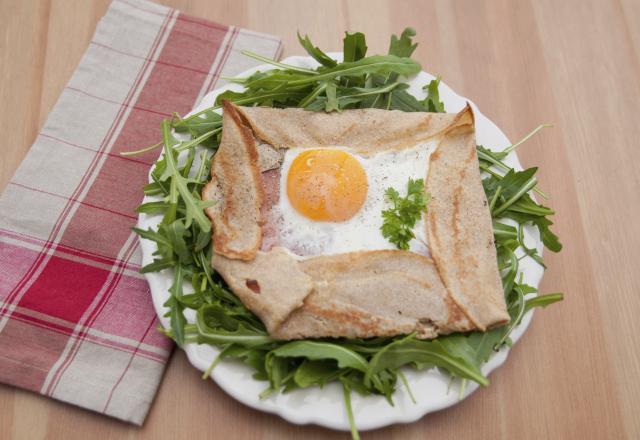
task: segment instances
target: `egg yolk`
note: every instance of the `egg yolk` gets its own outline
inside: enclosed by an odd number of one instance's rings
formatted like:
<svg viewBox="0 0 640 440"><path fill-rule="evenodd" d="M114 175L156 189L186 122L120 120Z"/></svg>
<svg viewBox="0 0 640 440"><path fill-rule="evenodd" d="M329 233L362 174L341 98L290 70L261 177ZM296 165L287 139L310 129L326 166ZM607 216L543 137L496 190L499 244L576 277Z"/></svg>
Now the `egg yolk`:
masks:
<svg viewBox="0 0 640 440"><path fill-rule="evenodd" d="M318 221L340 222L350 219L360 210L366 198L368 187L366 174L363 168L356 158L344 151L335 149L312 149L304 151L295 158L290 167L287 178L287 195L292 206L301 214L310 219Z"/></svg>

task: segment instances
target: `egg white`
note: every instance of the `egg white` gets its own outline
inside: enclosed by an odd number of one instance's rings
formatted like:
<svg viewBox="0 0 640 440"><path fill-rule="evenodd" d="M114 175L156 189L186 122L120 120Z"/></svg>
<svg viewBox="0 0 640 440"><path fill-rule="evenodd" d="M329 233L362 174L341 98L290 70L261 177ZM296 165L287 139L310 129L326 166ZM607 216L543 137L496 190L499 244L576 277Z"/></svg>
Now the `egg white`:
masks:
<svg viewBox="0 0 640 440"><path fill-rule="evenodd" d="M380 229L383 223L381 212L391 206L384 194L388 187L396 188L402 197L406 195L408 179L426 179L428 171L429 157L437 146L437 138L411 148L398 151L384 151L369 157L358 155L351 149L343 147L330 147L348 152L362 165L367 177L368 189L365 201L361 209L351 219L341 222L314 221L301 214L292 207L287 195L287 178L291 164L296 157L306 149L300 148L291 148L286 151L281 168L279 201L273 208L279 231L279 244L295 254L304 256L325 255L367 250L396 249L395 245L383 237ZM424 217L414 227L415 238L410 243L410 250L423 255L428 254Z"/></svg>

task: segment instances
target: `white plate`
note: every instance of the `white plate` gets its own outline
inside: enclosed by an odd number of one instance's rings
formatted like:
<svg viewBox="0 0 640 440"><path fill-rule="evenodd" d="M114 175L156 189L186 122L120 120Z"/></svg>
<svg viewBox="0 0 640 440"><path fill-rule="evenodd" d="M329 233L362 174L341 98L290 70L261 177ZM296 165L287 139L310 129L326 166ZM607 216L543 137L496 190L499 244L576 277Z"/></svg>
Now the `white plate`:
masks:
<svg viewBox="0 0 640 440"><path fill-rule="evenodd" d="M252 379L252 370L238 361L224 360L213 370L212 379L225 391L239 401L258 410L274 413L293 423L300 424L312 423L337 430L350 430L344 406L341 386L333 382L322 389L317 387L294 391L285 395L277 394L260 401L258 395L267 387L267 383ZM420 372L407 368L404 372L418 403L412 403L406 390L400 382L394 396L395 406L390 406L382 396L363 397L353 392L352 402L356 425L360 431L378 428L392 424L413 422L426 414L455 404L475 391L479 386L474 383L467 384L461 397L457 382L448 390L449 378L434 369ZM445 83L440 82L440 96L448 112L459 112L469 101L475 113L477 138L478 143L494 150L502 150L509 146L510 142L501 130L480 112L471 101L454 93ZM172 274L169 269L156 273L146 274L156 311L162 324L169 328L169 319L163 316L167 310L163 305L169 297L168 290L172 282ZM188 344L183 348L192 364L201 371L205 371L219 351L215 348L203 345ZM520 268L525 284L538 287L544 270L530 258L526 257L521 260ZM421 100L425 97L422 87L435 77L425 72L421 72L408 80L409 92ZM205 96L200 104L191 113L213 106L216 96L228 89L241 91L242 87L236 84L228 84ZM509 350L505 347L491 357L481 370L487 375L505 362ZM526 244L542 253L542 245L536 228L526 228L525 235ZM140 214L138 226L144 229L151 228L156 229L162 216ZM309 57L293 56L282 61L287 64L314 68L318 64ZM147 240L141 240L144 266L153 261L152 253L157 249L155 243ZM520 338L528 326L533 315L530 311L510 336L514 343ZM513 152L506 160L507 164L517 169L521 169L517 156ZM241 77L247 76L258 70L269 70L271 66L263 65L242 73ZM187 319L193 323L194 314L187 310ZM341 59L342 54L329 54L336 59ZM145 202L158 199L147 197Z"/></svg>

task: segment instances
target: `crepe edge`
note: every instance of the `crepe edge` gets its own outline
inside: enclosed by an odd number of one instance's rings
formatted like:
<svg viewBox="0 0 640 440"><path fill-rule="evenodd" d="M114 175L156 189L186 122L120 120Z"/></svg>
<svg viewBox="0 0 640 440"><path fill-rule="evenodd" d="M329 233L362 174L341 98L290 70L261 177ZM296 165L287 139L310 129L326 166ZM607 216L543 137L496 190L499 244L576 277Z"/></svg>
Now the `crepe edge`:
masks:
<svg viewBox="0 0 640 440"><path fill-rule="evenodd" d="M219 187L218 165L223 162L231 156L238 157L238 151L225 148L228 144L224 139L224 135L218 150L212 160L211 173L211 181L204 186L201 194L203 200L224 201L221 207L217 204L205 210L213 225L212 240L214 251L219 254L232 259L238 259L248 261L254 259L262 243L262 221L261 206L264 198L257 146L253 133L237 106L226 100L222 102L223 112L223 127L226 120L235 126L240 135L235 141L244 148L246 154L242 165L249 170L252 178L251 193L250 197L225 197L227 189ZM257 220L254 225L256 229L256 237L250 245L240 248L231 246L232 237L221 231L230 230L237 237L247 231L237 231L235 225L241 214L242 206L251 207ZM239 174L232 173L228 177L231 181L230 189L238 185Z"/></svg>
<svg viewBox="0 0 640 440"><path fill-rule="evenodd" d="M493 310L472 310L474 301L470 299L468 290L461 292L453 287L447 269L454 265L445 263L438 249L439 238L436 231L432 200L427 217L426 227L430 245L431 254L439 271L441 280L447 289L450 297L478 330L482 331L505 324L509 321L510 317L507 311L501 280L497 265L489 265L496 270L492 271L493 285L488 294L483 297L481 302L492 306ZM466 106L457 116L455 121L444 133L439 145L429 159L430 163L430 170L424 188L428 190L430 177L434 176L433 169L434 162L438 160L441 154L440 147L452 134L464 130L470 130L473 135L473 145L469 146L476 171L479 168L475 140L475 117L471 105L467 102ZM476 192L481 192L484 201L484 206L488 206L482 185L481 176L473 184L479 186L480 191L475 187ZM492 232L490 234L491 246L490 257L493 261L497 261ZM444 234L446 237L449 233L457 238L456 227L452 225L451 229ZM486 288L481 282L476 287L477 289ZM486 213L491 224L490 214L487 207ZM453 171L452 167L448 167L448 171ZM463 136L469 134L464 132Z"/></svg>

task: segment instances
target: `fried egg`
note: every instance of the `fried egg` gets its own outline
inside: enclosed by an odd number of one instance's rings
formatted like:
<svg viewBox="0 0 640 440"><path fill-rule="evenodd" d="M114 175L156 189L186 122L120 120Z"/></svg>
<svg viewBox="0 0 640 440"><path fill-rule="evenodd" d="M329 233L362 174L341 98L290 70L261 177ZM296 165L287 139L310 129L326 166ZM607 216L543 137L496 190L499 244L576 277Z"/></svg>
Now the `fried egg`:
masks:
<svg viewBox="0 0 640 440"><path fill-rule="evenodd" d="M438 145L435 139L406 149L385 151L369 156L364 156L349 148L339 146L327 148L290 148L285 152L280 172L279 198L272 208L272 221L276 222L280 245L300 256L325 255L367 250L395 249L395 245L386 240L381 233L382 211L392 206L385 196L386 189L393 186L402 196L406 195L408 178L427 179L429 157ZM428 253L424 218L414 227L415 239L410 242L410 250L424 255Z"/></svg>

